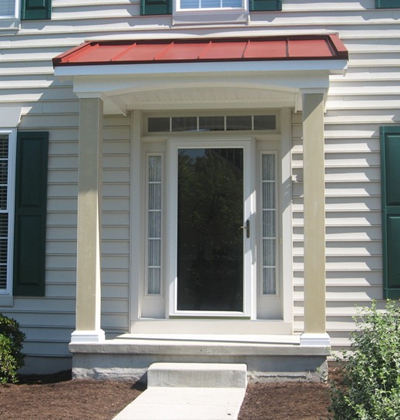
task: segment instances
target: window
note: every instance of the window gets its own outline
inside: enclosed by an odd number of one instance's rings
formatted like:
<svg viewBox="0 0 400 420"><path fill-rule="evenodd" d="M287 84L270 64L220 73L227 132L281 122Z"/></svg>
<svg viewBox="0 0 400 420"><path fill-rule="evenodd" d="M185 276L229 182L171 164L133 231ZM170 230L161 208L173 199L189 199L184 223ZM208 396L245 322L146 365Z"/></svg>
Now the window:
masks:
<svg viewBox="0 0 400 420"><path fill-rule="evenodd" d="M176 0L175 11L179 11L213 10L218 9L230 10L239 9L253 11L278 11L282 10L282 0L249 0L248 4L242 0ZM173 10L173 0L141 0L141 15L159 15L172 14Z"/></svg>
<svg viewBox="0 0 400 420"><path fill-rule="evenodd" d="M263 131L272 131L276 130L276 115L237 115L235 116L211 116L159 117L149 117L147 122L148 126L147 128L149 133L176 132L200 132L223 131Z"/></svg>
<svg viewBox="0 0 400 420"><path fill-rule="evenodd" d="M400 244L399 240L400 234L400 191L399 187L400 177L400 126L381 127L381 171L382 193L382 233L383 265L384 297L391 299L398 299L400 296Z"/></svg>
<svg viewBox="0 0 400 420"><path fill-rule="evenodd" d="M262 295L271 295L276 294L276 233L276 167L274 154L262 154L262 171L261 169L262 186L261 192L262 214Z"/></svg>
<svg viewBox="0 0 400 420"><path fill-rule="evenodd" d="M0 3L0 17L3 18L12 18L16 17L16 0L2 0Z"/></svg>
<svg viewBox="0 0 400 420"><path fill-rule="evenodd" d="M18 29L19 18L22 20L36 20L51 19L51 0L0 0L0 30Z"/></svg>
<svg viewBox="0 0 400 420"><path fill-rule="evenodd" d="M400 8L400 1L398 0L376 0L376 7L377 9L388 8Z"/></svg>
<svg viewBox="0 0 400 420"><path fill-rule="evenodd" d="M207 9L228 8L238 8L243 7L242 0L180 0L180 9Z"/></svg>
<svg viewBox="0 0 400 420"><path fill-rule="evenodd" d="M19 0L0 0L0 32L7 31L14 31L18 30L19 23L20 5Z"/></svg>
<svg viewBox="0 0 400 420"><path fill-rule="evenodd" d="M147 214L147 240L148 244L147 263L147 295L157 295L161 294L161 277L162 233L162 155L149 155L147 163Z"/></svg>

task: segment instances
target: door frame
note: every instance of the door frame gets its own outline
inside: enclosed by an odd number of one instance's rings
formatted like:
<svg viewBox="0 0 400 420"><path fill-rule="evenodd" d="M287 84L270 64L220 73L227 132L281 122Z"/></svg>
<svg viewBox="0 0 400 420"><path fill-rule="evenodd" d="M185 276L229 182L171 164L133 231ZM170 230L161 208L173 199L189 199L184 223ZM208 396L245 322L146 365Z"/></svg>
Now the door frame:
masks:
<svg viewBox="0 0 400 420"><path fill-rule="evenodd" d="M244 204L243 225L246 220L250 220L250 226L255 226L255 214L256 210L255 193L256 188L254 171L250 170L255 159L255 140L250 137L239 138L228 137L220 138L201 137L191 138L187 135L183 138L168 138L167 143L167 158L169 163L166 182L167 182L168 199L166 203L166 215L167 219L166 240L169 245L166 251L167 279L169 317L195 317L254 318L256 311L256 296L257 292L256 281L256 264L255 235L250 234L250 238L245 237L247 232L243 232L244 247L243 300L243 311L190 311L177 309L177 247L178 205L178 150L182 148L186 149L207 148L242 148L244 152L243 158L244 162Z"/></svg>
<svg viewBox="0 0 400 420"><path fill-rule="evenodd" d="M150 333L183 332L193 333L191 321L192 317L174 317L169 315L169 290L164 277L165 294L156 296L146 296L144 292L145 267L144 263L145 253L144 239L146 235L143 222L145 215L144 150L150 150L162 154L167 168L166 142L170 136L146 134L144 126L146 113L136 110L131 113L130 195L141 199L131 199L130 230L130 245L129 304L128 313L129 331L133 332L138 331ZM301 266L294 266L293 257L293 242L301 239L301 227L293 220L294 214L302 211L297 202L293 203L292 184L301 173L300 168L292 166L292 155L297 149L297 142L301 143L298 131L292 132L293 118L293 110L289 108L282 108L277 113L279 120L276 133L248 133L243 136L227 133L224 139L231 137L235 139L239 137L256 138L257 155L260 151L269 150L278 152L279 208L278 224L280 232L279 242L280 258L280 273L282 308L281 316L271 316L267 313L257 314L256 303L252 305L251 321L255 322L260 334L284 334L293 332L294 312L294 280L301 281L302 275ZM236 325L234 318L216 319L214 323L209 319L197 318L196 323L206 322L206 331L217 331L222 334L232 330L232 325ZM197 132L196 138L204 137L221 139L220 134L209 137L211 133L201 135ZM187 133L177 133L176 139L187 138ZM167 274L167 262L164 258L163 274ZM163 243L168 244L165 230ZM275 297L269 298L269 303L277 301ZM164 183L166 181L167 170L164 171ZM181 328L181 322L185 323L185 328ZM154 144L159 146L146 149ZM224 114L232 114L228 109ZM149 305L157 310L149 309ZM169 196L166 189L165 196ZM256 331L251 329L244 331Z"/></svg>

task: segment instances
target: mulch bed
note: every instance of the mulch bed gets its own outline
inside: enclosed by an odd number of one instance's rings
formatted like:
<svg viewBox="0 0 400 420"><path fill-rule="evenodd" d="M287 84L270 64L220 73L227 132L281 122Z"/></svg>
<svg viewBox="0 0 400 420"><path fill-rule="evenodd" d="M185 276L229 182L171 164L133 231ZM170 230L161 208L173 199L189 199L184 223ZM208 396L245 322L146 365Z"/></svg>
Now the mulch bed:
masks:
<svg viewBox="0 0 400 420"><path fill-rule="evenodd" d="M286 382L284 383L263 383L249 384L247 389L246 396L241 409L239 420L274 420L305 419L309 420L314 419L328 419L328 408L330 404L328 385L326 384Z"/></svg>
<svg viewBox="0 0 400 420"><path fill-rule="evenodd" d="M71 371L50 375L21 376L19 384L0 385L0 419L18 420L110 420L143 391L143 385L120 381L86 380L71 380ZM245 399L240 413L239 420L276 420L328 419L329 395L329 385L316 383L286 382L284 383L253 383L248 386ZM330 369L331 376L335 376L335 371Z"/></svg>
<svg viewBox="0 0 400 420"><path fill-rule="evenodd" d="M43 376L39 375L22 377L19 384L0 385L0 419L13 420L110 420L141 393L143 388L138 385L127 382L119 381L83 380L71 380L71 371L50 375Z"/></svg>

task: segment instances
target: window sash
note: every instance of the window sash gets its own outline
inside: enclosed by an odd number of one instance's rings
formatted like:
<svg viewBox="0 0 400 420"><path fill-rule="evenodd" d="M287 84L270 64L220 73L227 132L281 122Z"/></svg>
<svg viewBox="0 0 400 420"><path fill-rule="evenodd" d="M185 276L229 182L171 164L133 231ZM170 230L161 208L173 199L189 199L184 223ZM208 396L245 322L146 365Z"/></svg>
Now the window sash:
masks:
<svg viewBox="0 0 400 420"><path fill-rule="evenodd" d="M147 227L147 234L146 283L146 295L160 295L162 291L162 224L163 210L162 201L163 187L162 178L163 164L161 155L148 155L147 160L147 197L146 201Z"/></svg>
<svg viewBox="0 0 400 420"><path fill-rule="evenodd" d="M227 9L236 8L243 8L243 0L180 0L179 5L179 10L186 10L209 9L218 9L229 8Z"/></svg>
<svg viewBox="0 0 400 420"><path fill-rule="evenodd" d="M179 116L173 117L163 116L147 117L147 132L153 134L169 132L200 132L223 131L227 132L232 131L265 131L272 132L276 131L277 123L277 116L274 114L256 114L252 115L235 115L191 116Z"/></svg>
<svg viewBox="0 0 400 420"><path fill-rule="evenodd" d="M10 19L15 18L18 16L17 10L18 11L17 6L19 9L19 0L1 0L0 3L0 17L1 19L6 18Z"/></svg>
<svg viewBox="0 0 400 420"><path fill-rule="evenodd" d="M277 200L276 154L267 153L261 154L261 191L262 239L261 243L262 253L262 272L261 276L262 280L262 295L276 295L277 291L277 223L276 206Z"/></svg>

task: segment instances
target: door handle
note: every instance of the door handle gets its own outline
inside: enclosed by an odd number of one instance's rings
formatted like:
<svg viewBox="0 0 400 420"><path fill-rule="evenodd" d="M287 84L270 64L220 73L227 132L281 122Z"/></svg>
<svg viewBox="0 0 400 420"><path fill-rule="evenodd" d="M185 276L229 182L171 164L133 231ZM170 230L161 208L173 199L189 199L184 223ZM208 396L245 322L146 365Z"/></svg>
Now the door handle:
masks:
<svg viewBox="0 0 400 420"><path fill-rule="evenodd" d="M239 229L245 229L246 231L246 237L249 238L250 238L250 223L249 218L245 223L245 225L240 227Z"/></svg>

